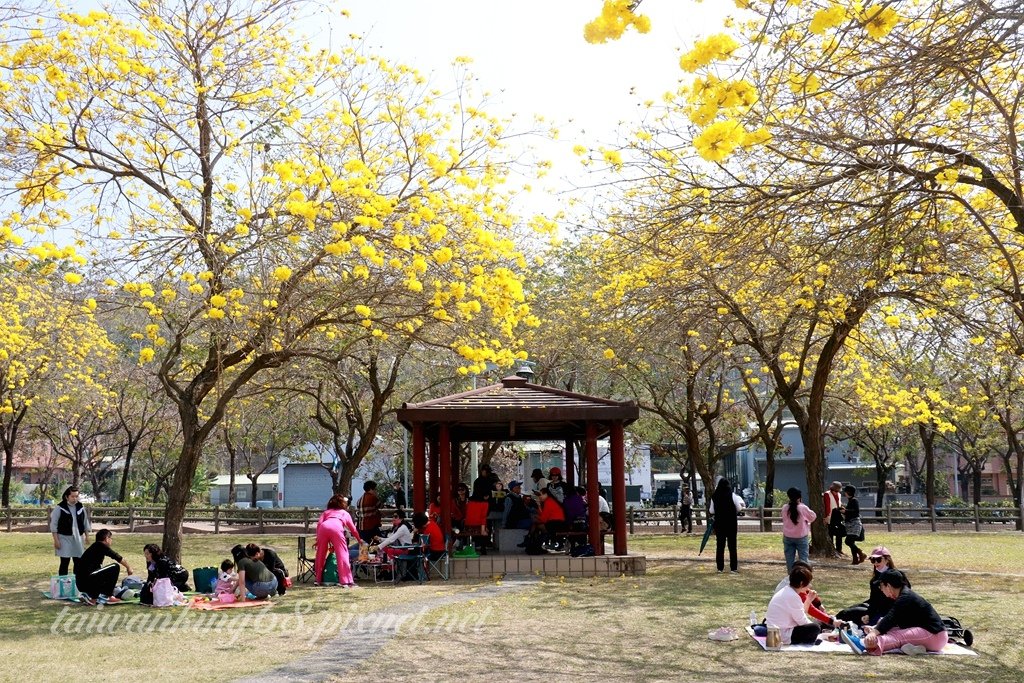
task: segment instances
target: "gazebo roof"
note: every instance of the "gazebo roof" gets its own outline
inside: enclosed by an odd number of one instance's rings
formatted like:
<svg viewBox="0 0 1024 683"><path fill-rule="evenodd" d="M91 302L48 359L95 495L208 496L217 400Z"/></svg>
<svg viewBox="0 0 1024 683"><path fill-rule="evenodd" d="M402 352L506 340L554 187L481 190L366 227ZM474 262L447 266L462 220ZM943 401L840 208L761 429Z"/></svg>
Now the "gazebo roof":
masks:
<svg viewBox="0 0 1024 683"><path fill-rule="evenodd" d="M500 383L415 404L406 403L397 413L398 420L410 430L414 423L422 423L426 435L435 435L441 422L448 424L451 438L458 442L481 441L513 441L583 439L587 422L598 424L598 439L608 434L610 422L621 421L625 426L639 417L639 407L633 401L623 402L584 395L530 383L517 375L503 378Z"/></svg>

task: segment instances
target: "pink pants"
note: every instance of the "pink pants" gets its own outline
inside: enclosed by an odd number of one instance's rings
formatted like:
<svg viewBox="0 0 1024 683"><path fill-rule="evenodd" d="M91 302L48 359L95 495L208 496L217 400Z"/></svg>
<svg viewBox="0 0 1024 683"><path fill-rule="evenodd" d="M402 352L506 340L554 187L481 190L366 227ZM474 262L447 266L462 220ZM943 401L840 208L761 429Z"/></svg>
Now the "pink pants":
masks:
<svg viewBox="0 0 1024 683"><path fill-rule="evenodd" d="M877 641L878 647L869 653L879 655L889 651L898 651L904 644L912 644L924 646L928 651L937 652L942 650L948 642L948 633L944 631L934 634L921 627L914 627L905 629L894 628L883 635L879 635Z"/></svg>
<svg viewBox="0 0 1024 683"><path fill-rule="evenodd" d="M317 544L315 560L315 579L317 583L323 583L323 573L328 551L328 544L332 545L336 556L338 567L339 583L346 585L354 584L349 558L348 545L344 532L344 528L340 521L329 519L317 526Z"/></svg>

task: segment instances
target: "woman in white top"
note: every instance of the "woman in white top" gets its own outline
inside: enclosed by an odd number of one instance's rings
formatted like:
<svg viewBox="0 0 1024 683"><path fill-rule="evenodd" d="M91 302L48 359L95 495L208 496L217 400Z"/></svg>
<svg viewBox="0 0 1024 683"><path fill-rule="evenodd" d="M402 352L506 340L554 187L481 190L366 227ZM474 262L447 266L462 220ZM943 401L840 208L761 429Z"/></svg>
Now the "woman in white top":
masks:
<svg viewBox="0 0 1024 683"><path fill-rule="evenodd" d="M398 510L394 513L393 520L393 525L390 534L378 542L377 549L381 550L395 544L402 545L411 545L413 540L413 533L409 526L404 523L406 513L402 510Z"/></svg>
<svg viewBox="0 0 1024 683"><path fill-rule="evenodd" d="M816 513L801 502L802 491L792 486L787 492L789 502L782 507L783 534L783 542L787 571L791 571L797 554L802 562L808 562L810 525L816 518Z"/></svg>
<svg viewBox="0 0 1024 683"><path fill-rule="evenodd" d="M821 625L811 620L806 611L817 595L810 587L812 576L811 571L803 565L797 565L790 574L789 585L773 595L767 609L765 620L768 627L775 626L779 628L783 645L814 644L821 632ZM804 599L804 594L809 594L807 600Z"/></svg>

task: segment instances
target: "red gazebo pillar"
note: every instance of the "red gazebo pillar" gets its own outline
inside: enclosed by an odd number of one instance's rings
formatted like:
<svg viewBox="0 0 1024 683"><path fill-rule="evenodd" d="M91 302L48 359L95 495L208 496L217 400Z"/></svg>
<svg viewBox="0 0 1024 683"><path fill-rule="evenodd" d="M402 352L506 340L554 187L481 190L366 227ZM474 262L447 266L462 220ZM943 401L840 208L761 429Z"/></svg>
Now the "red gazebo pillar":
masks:
<svg viewBox="0 0 1024 683"><path fill-rule="evenodd" d="M627 555L625 484L625 475L624 428L621 421L616 421L611 424L610 436L611 466L612 506L614 524L613 533L613 551L615 555Z"/></svg>
<svg viewBox="0 0 1024 683"><path fill-rule="evenodd" d="M575 465L574 442L569 438L565 443L565 480L569 487L575 487L576 484L575 479Z"/></svg>
<svg viewBox="0 0 1024 683"><path fill-rule="evenodd" d="M426 512L427 508L426 483L426 441L422 422L413 423L412 453L413 465L413 512Z"/></svg>
<svg viewBox="0 0 1024 683"><path fill-rule="evenodd" d="M442 483L440 490L441 527L446 539L451 537L451 519L452 488L446 484L451 480L452 450L448 423L441 422L439 432L439 482Z"/></svg>
<svg viewBox="0 0 1024 683"><path fill-rule="evenodd" d="M429 497L428 504L432 504L436 498L440 491L439 482L439 465L438 461L439 443L437 436L430 439L429 460Z"/></svg>
<svg viewBox="0 0 1024 683"><path fill-rule="evenodd" d="M461 465L461 444L458 442L452 442L451 451L451 462L450 475L447 480L442 475L442 481L450 481L449 487L453 495L460 481Z"/></svg>
<svg viewBox="0 0 1024 683"><path fill-rule="evenodd" d="M597 429L595 423L587 421L586 425L585 438L585 454L587 465L587 486L589 542L594 549L595 555L603 555L604 551L600 529L599 504L598 458L597 451Z"/></svg>

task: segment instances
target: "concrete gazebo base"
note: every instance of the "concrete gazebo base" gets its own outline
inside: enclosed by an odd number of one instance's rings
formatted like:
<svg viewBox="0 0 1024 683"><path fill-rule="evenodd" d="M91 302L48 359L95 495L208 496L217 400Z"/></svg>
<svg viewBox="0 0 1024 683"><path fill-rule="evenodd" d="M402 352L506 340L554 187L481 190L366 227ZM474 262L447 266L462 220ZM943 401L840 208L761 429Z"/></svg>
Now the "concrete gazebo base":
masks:
<svg viewBox="0 0 1024 683"><path fill-rule="evenodd" d="M568 578L617 577L623 574L630 576L637 576L646 574L646 557L633 555L623 556L607 555L591 557L570 557L556 554L527 556L521 555L490 555L477 558L450 558L450 575L452 579L470 579L491 578L508 574L537 574L549 576L564 576Z"/></svg>

